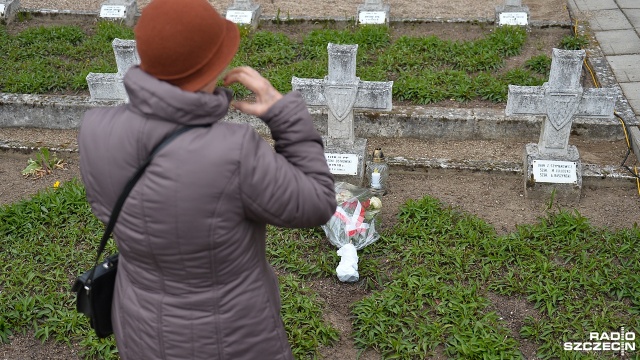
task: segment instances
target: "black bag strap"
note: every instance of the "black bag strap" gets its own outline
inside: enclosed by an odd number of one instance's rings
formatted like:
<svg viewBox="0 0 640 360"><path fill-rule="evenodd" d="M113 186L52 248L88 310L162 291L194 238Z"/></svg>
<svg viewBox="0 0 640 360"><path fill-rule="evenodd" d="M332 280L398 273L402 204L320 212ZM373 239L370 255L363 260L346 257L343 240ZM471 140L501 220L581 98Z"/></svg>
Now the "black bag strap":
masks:
<svg viewBox="0 0 640 360"><path fill-rule="evenodd" d="M88 279L88 286L93 280L95 269L99 262L102 252L103 252L115 226L121 210L129 194L143 174L157 153L165 147L178 136L196 127L206 127L211 125L197 125L195 126L186 126L178 129L169 134L158 144L153 148L150 154L146 159L139 167L132 177L128 181L116 202L112 210L109 221L106 227L99 246L94 267Z"/></svg>

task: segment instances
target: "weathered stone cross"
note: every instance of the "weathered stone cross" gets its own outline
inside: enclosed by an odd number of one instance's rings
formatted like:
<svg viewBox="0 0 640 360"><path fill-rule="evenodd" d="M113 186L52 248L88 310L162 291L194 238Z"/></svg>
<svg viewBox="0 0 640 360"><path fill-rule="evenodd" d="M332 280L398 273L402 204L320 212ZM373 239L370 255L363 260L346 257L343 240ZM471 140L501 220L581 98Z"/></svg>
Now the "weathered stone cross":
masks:
<svg viewBox="0 0 640 360"><path fill-rule="evenodd" d="M241 9L240 8L247 10L249 10L254 7L254 4L250 1L252 0L235 0L234 3L234 7Z"/></svg>
<svg viewBox="0 0 640 360"><path fill-rule="evenodd" d="M529 21L529 9L527 6L523 6L521 0L505 0L505 4L496 6L496 23L501 26L504 25L528 25Z"/></svg>
<svg viewBox="0 0 640 360"><path fill-rule="evenodd" d="M261 9L261 5L257 4L253 4L251 0L235 0L233 4L227 10L226 15L226 19L239 24L250 24L253 28L257 28L260 19Z"/></svg>
<svg viewBox="0 0 640 360"><path fill-rule="evenodd" d="M591 88L583 90L580 83L582 64L585 57L585 50L576 51L553 49L549 81L540 87L533 87L509 85L509 91L506 112L506 116L521 114L546 115L538 146L540 154L545 154L562 156L566 155L572 122L575 117L594 117L609 118L613 117L616 92L613 88Z"/></svg>
<svg viewBox="0 0 640 360"><path fill-rule="evenodd" d="M100 18L110 20L124 20L125 24L129 26L133 27L135 23L135 18L137 11L137 4L136 0L107 0L101 4L99 16Z"/></svg>
<svg viewBox="0 0 640 360"><path fill-rule="evenodd" d="M124 87L123 80L125 74L131 66L139 64L140 60L137 51L135 40L123 40L117 38L113 40L112 45L115 55L118 73L89 73L86 78L88 85L92 101L99 100L128 101L128 96Z"/></svg>
<svg viewBox="0 0 640 360"><path fill-rule="evenodd" d="M339 139L347 143L353 143L355 139L353 109L392 110L392 81L384 82L377 82L361 81L356 75L356 57L358 45L339 45L328 43L329 65L328 76L323 79L308 79L292 77L292 88L301 92L307 104L313 106L327 106L329 110L328 123L328 137L332 139Z"/></svg>
<svg viewBox="0 0 640 360"><path fill-rule="evenodd" d="M383 6L382 1L383 0L365 0L364 5L367 6L378 8L380 8Z"/></svg>
<svg viewBox="0 0 640 360"><path fill-rule="evenodd" d="M388 26L389 20L390 6L387 4L383 4L381 0L365 0L364 4L358 5L357 10L358 15L357 17L359 24L387 24Z"/></svg>
<svg viewBox="0 0 640 360"><path fill-rule="evenodd" d="M19 0L0 0L0 21L3 20L6 22L12 22L15 14L17 14L20 9L21 5Z"/></svg>

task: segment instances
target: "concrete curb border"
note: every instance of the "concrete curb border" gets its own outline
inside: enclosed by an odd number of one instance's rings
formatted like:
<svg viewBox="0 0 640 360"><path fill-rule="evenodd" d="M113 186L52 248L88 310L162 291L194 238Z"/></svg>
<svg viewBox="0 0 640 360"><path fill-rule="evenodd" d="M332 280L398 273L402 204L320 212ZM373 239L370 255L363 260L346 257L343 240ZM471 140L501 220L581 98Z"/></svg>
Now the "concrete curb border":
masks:
<svg viewBox="0 0 640 360"><path fill-rule="evenodd" d="M443 169L509 173L523 175L523 167L521 163L502 161L504 162L476 160L467 160L463 161L448 159L430 159L426 158L412 159L407 159L403 157L395 157L387 159L388 164L392 167L400 168L415 171L433 169ZM618 166L610 165L603 166L592 164L583 164L583 177L593 179L633 180L635 178L623 170Z"/></svg>
<svg viewBox="0 0 640 360"><path fill-rule="evenodd" d="M391 157L386 159L389 166L393 169L398 169L406 171L425 172L431 169L456 170L478 172L478 171L514 174L523 175L523 167L521 163L505 161L465 160L423 158L411 159L403 157ZM610 165L583 164L583 178L598 180L606 179L621 180L633 180L634 178L618 166ZM38 147L8 142L4 142L0 141L0 151L11 151L29 154L38 151ZM49 150L64 153L77 153L78 148L61 148L49 147Z"/></svg>

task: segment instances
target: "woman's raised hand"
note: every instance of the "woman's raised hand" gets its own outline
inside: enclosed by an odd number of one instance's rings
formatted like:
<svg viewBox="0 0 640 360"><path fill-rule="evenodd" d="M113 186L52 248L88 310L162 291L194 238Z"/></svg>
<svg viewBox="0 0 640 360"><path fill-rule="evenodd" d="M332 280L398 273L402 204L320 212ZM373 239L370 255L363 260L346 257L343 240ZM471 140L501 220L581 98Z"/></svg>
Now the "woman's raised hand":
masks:
<svg viewBox="0 0 640 360"><path fill-rule="evenodd" d="M275 89L267 79L263 77L253 68L244 66L235 68L229 71L224 78L223 82L225 86L235 83L240 83L255 94L256 98L256 102L252 103L241 101L233 101L231 105L240 111L251 115L260 116L266 113L270 107L284 96Z"/></svg>

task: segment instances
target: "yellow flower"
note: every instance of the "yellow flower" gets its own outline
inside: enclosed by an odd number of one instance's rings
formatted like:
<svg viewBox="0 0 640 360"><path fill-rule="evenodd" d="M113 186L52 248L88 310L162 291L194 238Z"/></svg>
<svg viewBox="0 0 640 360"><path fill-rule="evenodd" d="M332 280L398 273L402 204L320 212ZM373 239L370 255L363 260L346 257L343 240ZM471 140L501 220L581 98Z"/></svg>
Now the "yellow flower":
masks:
<svg viewBox="0 0 640 360"><path fill-rule="evenodd" d="M60 186L60 182L58 181L56 181L53 185L54 188L58 188Z"/></svg>

